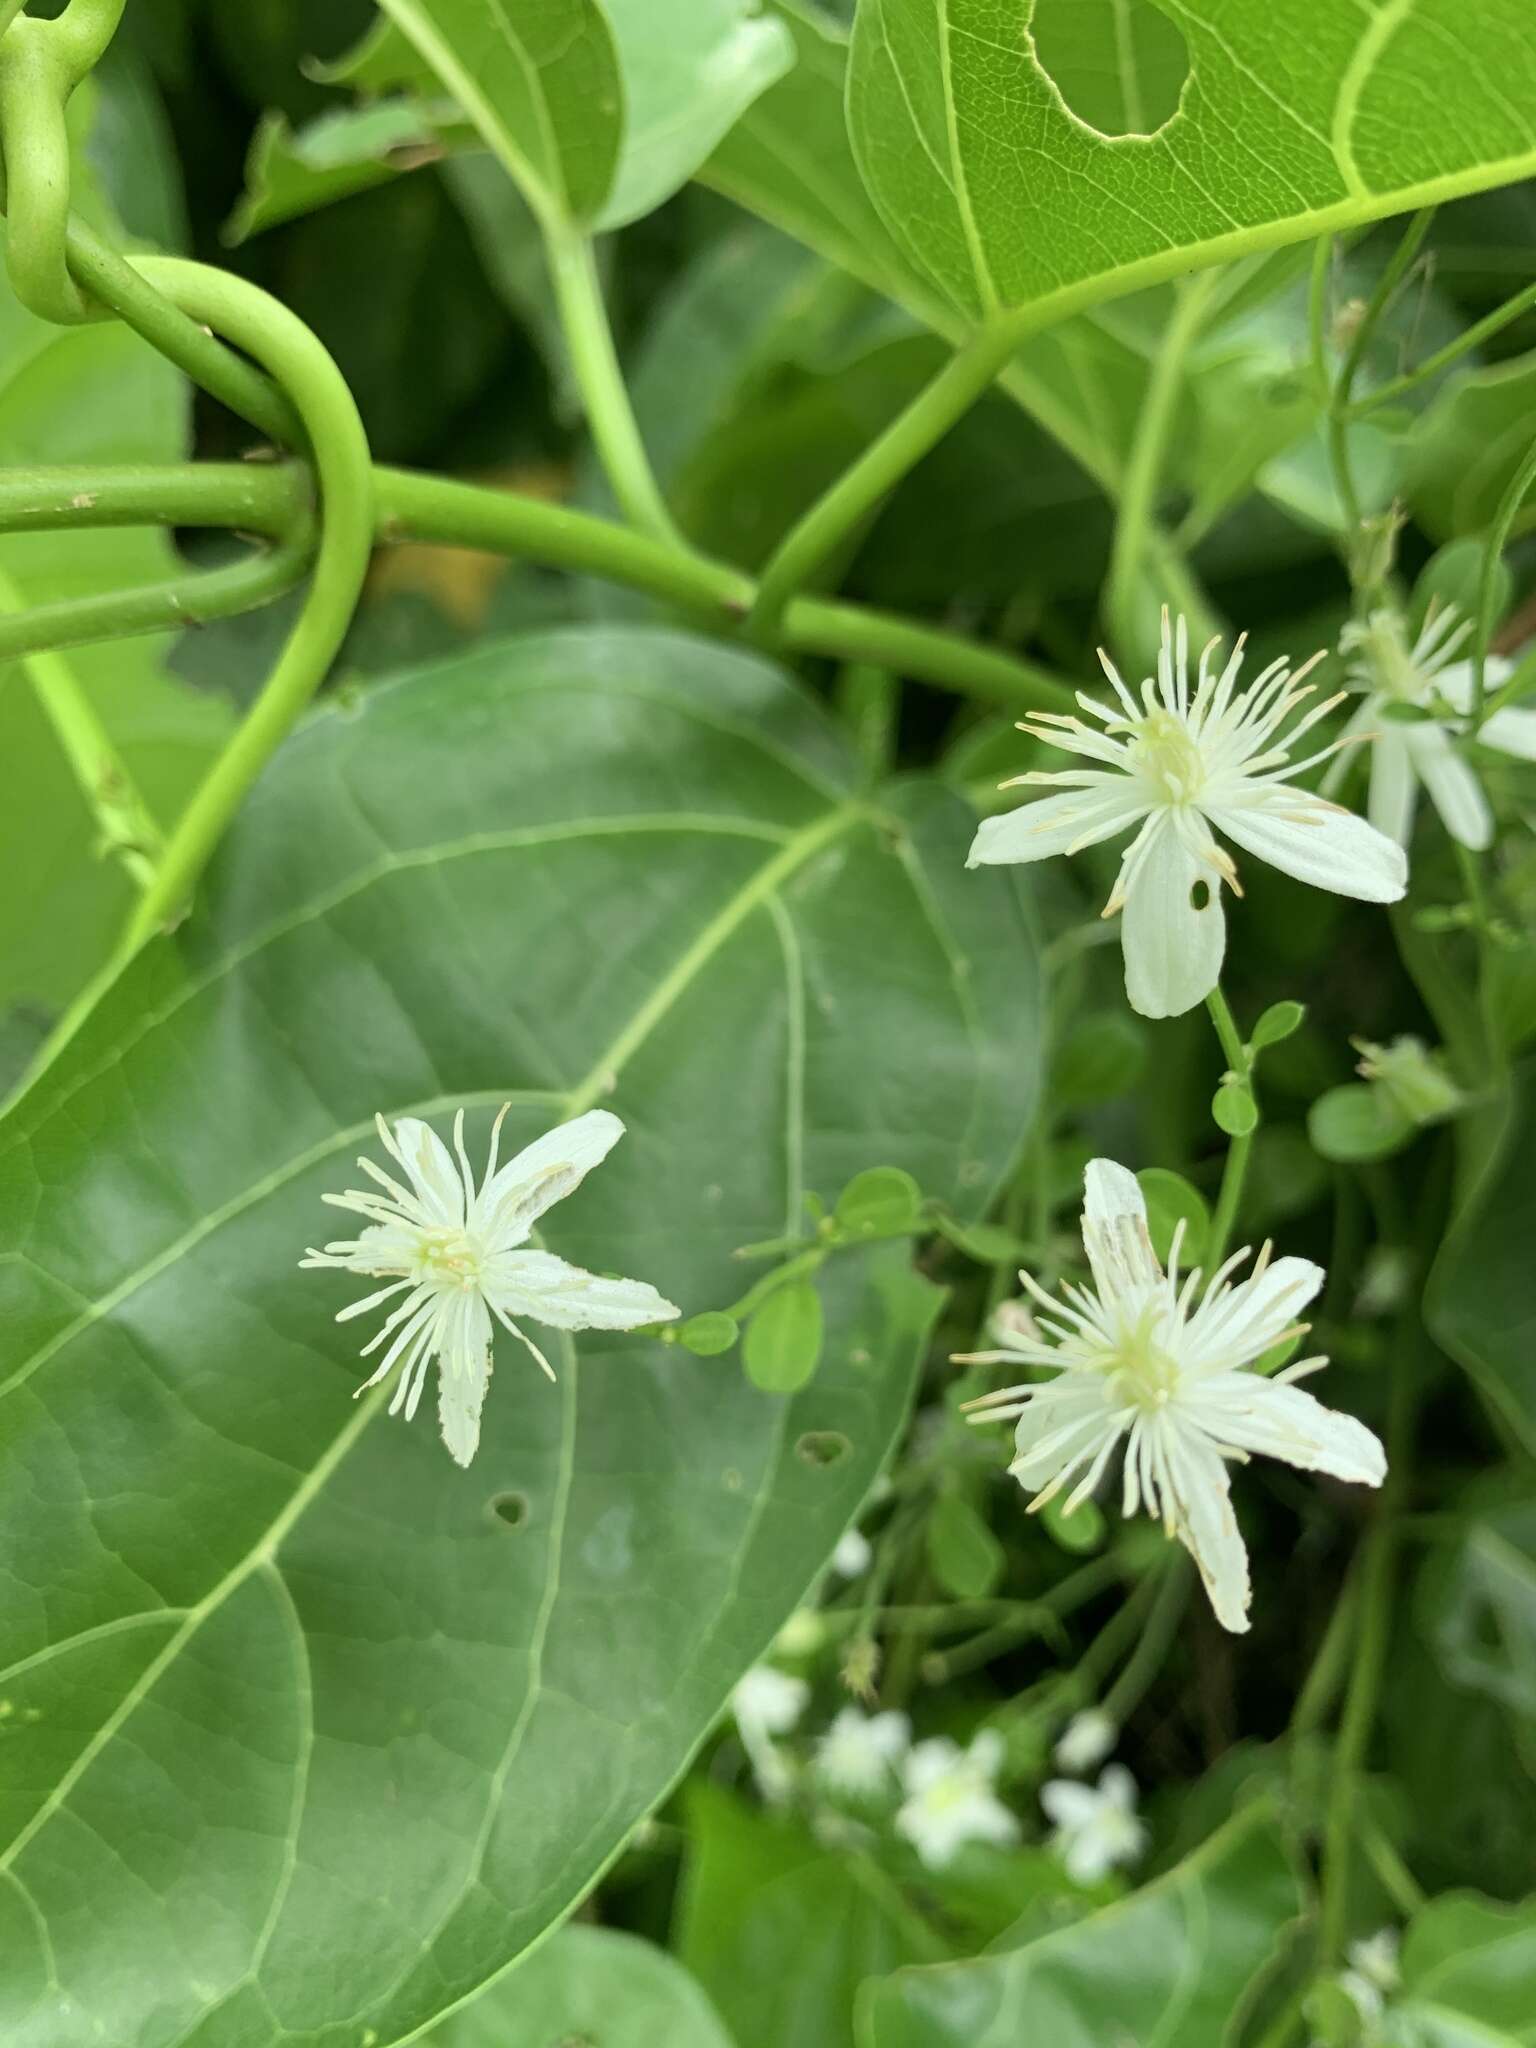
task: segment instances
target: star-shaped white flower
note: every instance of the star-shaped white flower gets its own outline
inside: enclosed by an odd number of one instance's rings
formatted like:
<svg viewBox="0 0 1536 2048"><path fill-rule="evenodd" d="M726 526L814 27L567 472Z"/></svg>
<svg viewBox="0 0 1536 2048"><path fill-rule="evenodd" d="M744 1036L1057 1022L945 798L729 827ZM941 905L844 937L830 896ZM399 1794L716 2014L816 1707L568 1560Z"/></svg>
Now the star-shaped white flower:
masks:
<svg viewBox="0 0 1536 2048"><path fill-rule="evenodd" d="M964 1751L951 1739L939 1736L914 1745L904 1761L903 1781L906 1797L895 1818L895 1829L911 1841L920 1859L931 1868L943 1867L969 1842L988 1842L1005 1848L1018 1839L1018 1820L995 1794L994 1784L1004 1756L1003 1738L994 1730L982 1730Z"/></svg>
<svg viewBox="0 0 1536 2048"><path fill-rule="evenodd" d="M787 1797L793 1782L793 1769L778 1745L778 1739L794 1731L810 1699L810 1687L805 1681L766 1664L750 1667L732 1690L730 1705L740 1738L763 1797L775 1803Z"/></svg>
<svg viewBox="0 0 1536 2048"><path fill-rule="evenodd" d="M1474 627L1450 604L1430 612L1416 641L1409 647L1404 621L1394 610L1377 610L1365 622L1348 625L1340 639L1341 652L1355 654L1349 677L1367 694L1345 730L1345 737L1374 733L1367 811L1373 825L1405 847L1410 842L1419 785L1423 784L1451 837L1473 850L1485 849L1492 839L1493 816L1476 773L1455 744L1454 734L1474 708L1474 662L1456 658ZM1480 744L1524 760L1536 760L1536 710L1506 707L1486 718L1476 734ZM1490 654L1485 663L1485 690L1491 694L1514 672L1512 662ZM1427 714L1406 720L1388 715L1394 706ZM1456 717L1434 716L1431 708L1437 699Z"/></svg>
<svg viewBox="0 0 1536 2048"><path fill-rule="evenodd" d="M894 1709L870 1715L854 1705L842 1707L820 1740L815 1753L815 1773L833 1791L854 1797L868 1797L884 1791L910 1744L910 1724L906 1715Z"/></svg>
<svg viewBox="0 0 1536 2048"><path fill-rule="evenodd" d="M405 1178L399 1181L364 1156L358 1162L378 1188L323 1196L324 1201L369 1219L359 1237L309 1250L301 1266L338 1268L390 1282L338 1313L342 1322L401 1296L361 1355L388 1348L361 1392L399 1370L389 1412L414 1416L432 1362L439 1364L439 1424L454 1460L468 1466L478 1446L481 1412L491 1369L493 1318L524 1344L551 1379L554 1369L513 1318L521 1315L558 1329L628 1329L677 1317L679 1310L645 1282L598 1277L526 1242L541 1214L575 1188L623 1135L624 1124L608 1111L594 1110L544 1135L497 1170L497 1149L504 1107L493 1128L488 1163L478 1188L464 1149L462 1110L454 1118L454 1154L418 1119L376 1120L382 1145Z"/></svg>
<svg viewBox="0 0 1536 2048"><path fill-rule="evenodd" d="M1093 1285L1065 1285L1055 1301L1026 1274L1020 1276L1039 1305L1035 1335L1015 1316L998 1328L1005 1349L974 1355L977 1362L1029 1364L1055 1376L1038 1383L1008 1387L970 1404L973 1422L1017 1418L1015 1474L1038 1508L1076 1480L1063 1512L1070 1513L1094 1491L1117 1448L1123 1447L1123 1514L1145 1508L1192 1552L1221 1624L1234 1631L1246 1630L1250 1591L1246 1553L1229 1498L1228 1464L1259 1453L1344 1480L1377 1486L1385 1476L1385 1455L1376 1436L1356 1419L1330 1410L1293 1383L1327 1363L1323 1356L1306 1357L1270 1377L1253 1370L1263 1355L1307 1328L1296 1319L1324 1282L1323 1269L1298 1257L1272 1260L1266 1243L1245 1280L1232 1278L1250 1253L1237 1252L1202 1286L1200 1269L1179 1275L1179 1230L1165 1275L1150 1245L1145 1201L1133 1174L1101 1158L1088 1163L1082 1233Z"/></svg>
<svg viewBox="0 0 1536 2048"><path fill-rule="evenodd" d="M1053 1780L1042 1787L1040 1797L1043 1810L1055 1826L1050 1844L1074 1882L1083 1886L1098 1883L1114 1869L1137 1861L1147 1847L1147 1830L1136 1814L1137 1789L1133 1777L1123 1765L1111 1764L1102 1772L1096 1787L1069 1780Z"/></svg>
<svg viewBox="0 0 1536 2048"><path fill-rule="evenodd" d="M1407 870L1402 848L1351 812L1287 780L1333 751L1331 746L1297 763L1288 759L1297 742L1340 698L1320 702L1292 720L1314 689L1282 662L1271 663L1245 690L1236 686L1245 647L1241 637L1219 673L1213 664L1218 641L1205 647L1191 683L1186 621L1172 625L1165 609L1157 678L1144 681L1139 703L1105 653L1099 656L1117 701L1110 705L1081 692L1077 701L1097 726L1075 717L1037 712L1019 729L1100 766L1021 775L1016 783L1059 785L1059 792L981 823L967 865L1023 863L1075 852L1138 826L1103 915L1121 913L1127 996L1142 1015L1178 1015L1199 1003L1217 984L1224 952L1223 883L1240 893L1235 863L1215 833L1302 881L1365 901L1390 903L1404 895Z"/></svg>

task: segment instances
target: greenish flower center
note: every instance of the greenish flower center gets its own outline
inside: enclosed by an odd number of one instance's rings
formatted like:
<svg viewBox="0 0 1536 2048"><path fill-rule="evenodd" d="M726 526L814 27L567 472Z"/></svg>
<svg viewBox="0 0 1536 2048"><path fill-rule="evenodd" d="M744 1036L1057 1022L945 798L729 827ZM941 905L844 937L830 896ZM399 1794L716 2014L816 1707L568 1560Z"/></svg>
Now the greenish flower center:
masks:
<svg viewBox="0 0 1536 2048"><path fill-rule="evenodd" d="M1167 710L1150 713L1142 722L1130 753L1137 773L1150 785L1159 801L1171 804L1192 802L1205 782L1206 770L1202 756L1184 721Z"/></svg>

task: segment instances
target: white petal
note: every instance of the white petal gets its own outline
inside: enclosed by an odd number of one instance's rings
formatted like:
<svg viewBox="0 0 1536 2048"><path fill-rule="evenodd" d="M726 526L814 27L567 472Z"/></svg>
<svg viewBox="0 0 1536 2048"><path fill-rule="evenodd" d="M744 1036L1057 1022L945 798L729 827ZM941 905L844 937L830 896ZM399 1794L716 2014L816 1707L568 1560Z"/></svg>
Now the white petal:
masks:
<svg viewBox="0 0 1536 2048"><path fill-rule="evenodd" d="M393 1125L393 1139L417 1194L433 1217L440 1222L458 1227L464 1220L464 1190L460 1172L450 1152L429 1125L416 1118L401 1118Z"/></svg>
<svg viewBox="0 0 1536 2048"><path fill-rule="evenodd" d="M1417 781L1408 744L1399 732L1387 729L1372 744L1367 811L1370 824L1405 849L1410 844L1417 793Z"/></svg>
<svg viewBox="0 0 1536 2048"><path fill-rule="evenodd" d="M1132 824L1146 812L1146 804L1138 801L1129 778L1115 777L1116 786L1102 791L1072 790L1030 802L1012 811L982 821L968 855L967 866L1032 862L1066 852L1071 848L1095 844Z"/></svg>
<svg viewBox="0 0 1536 2048"><path fill-rule="evenodd" d="M1082 1224L1084 1244L1100 1297L1122 1293L1128 1285L1154 1284L1163 1276L1148 1235L1146 1203L1135 1174L1109 1159L1090 1159L1085 1170L1085 1196Z"/></svg>
<svg viewBox="0 0 1536 2048"><path fill-rule="evenodd" d="M1475 665L1470 659L1453 663L1433 677L1434 686L1439 695L1456 710L1465 715L1470 714L1473 702L1475 681ZM1516 664L1507 658L1490 653L1486 658L1484 668L1485 700L1501 687L1515 671Z"/></svg>
<svg viewBox="0 0 1536 2048"><path fill-rule="evenodd" d="M1097 1816L1101 1797L1092 1787L1069 1780L1054 1780L1043 1785L1039 1795L1042 1808L1054 1825L1064 1830L1075 1830L1092 1821Z"/></svg>
<svg viewBox="0 0 1536 2048"><path fill-rule="evenodd" d="M523 1149L497 1171L478 1196L475 1207L483 1229L494 1230L502 1244L518 1243L547 1208L570 1193L593 1167L600 1163L624 1134L625 1126L617 1116L606 1110L593 1110L552 1130Z"/></svg>
<svg viewBox="0 0 1536 2048"><path fill-rule="evenodd" d="M1160 822L1128 889L1121 921L1127 994L1133 1008L1149 1017L1177 1016L1199 1004L1217 983L1224 952L1224 918L1216 876L1198 862L1168 819ZM1197 883L1205 883L1209 893L1203 908L1196 908L1191 895Z"/></svg>
<svg viewBox="0 0 1536 2048"><path fill-rule="evenodd" d="M1491 843L1494 829L1491 811L1476 775L1443 730L1433 725L1421 725L1411 732L1410 743L1414 765L1451 838L1473 850L1482 850Z"/></svg>
<svg viewBox="0 0 1536 2048"><path fill-rule="evenodd" d="M1269 1263L1262 1271L1204 1300L1188 1320L1187 1340L1190 1362L1234 1366L1255 1360L1279 1340L1322 1287L1326 1276L1323 1268L1306 1259L1287 1257Z"/></svg>
<svg viewBox="0 0 1536 2048"><path fill-rule="evenodd" d="M569 1330L592 1329L624 1330L647 1323L674 1320L681 1312L644 1281L598 1277L545 1251L513 1251L498 1256L486 1269L486 1289L498 1308L510 1315L527 1314L550 1327Z"/></svg>
<svg viewBox="0 0 1536 2048"><path fill-rule="evenodd" d="M1115 1806L1127 1813L1135 1813L1137 1801L1137 1788L1135 1779L1127 1767L1117 1763L1111 1763L1102 1772L1098 1781L1098 1789L1101 1795Z"/></svg>
<svg viewBox="0 0 1536 2048"><path fill-rule="evenodd" d="M1386 1454L1378 1438L1355 1417L1330 1409L1305 1390L1248 1372L1235 1372L1213 1376L1199 1385L1196 1416L1221 1442L1278 1459L1304 1470L1321 1472L1348 1482L1377 1486L1386 1478Z"/></svg>
<svg viewBox="0 0 1536 2048"><path fill-rule="evenodd" d="M453 1458L462 1466L468 1466L474 1457L479 1442L481 1413L491 1371L490 1355L487 1349L477 1364L461 1370L450 1370L445 1360L439 1362L439 1419L443 1440Z"/></svg>
<svg viewBox="0 0 1536 2048"><path fill-rule="evenodd" d="M1231 1506L1227 1467L1215 1448L1192 1432L1170 1429L1167 1434L1168 1461L1175 1492L1175 1532L1194 1558L1218 1621L1231 1632L1247 1632L1251 1593L1246 1550Z"/></svg>
<svg viewBox="0 0 1536 2048"><path fill-rule="evenodd" d="M1476 736L1479 743L1516 758L1536 761L1536 710L1508 707L1492 714L1481 726Z"/></svg>
<svg viewBox="0 0 1536 2048"><path fill-rule="evenodd" d="M1393 902L1404 896L1408 866L1402 847L1367 822L1309 792L1281 784L1265 789L1262 804L1224 806L1211 812L1211 822L1238 845L1296 879L1329 891L1370 902Z"/></svg>

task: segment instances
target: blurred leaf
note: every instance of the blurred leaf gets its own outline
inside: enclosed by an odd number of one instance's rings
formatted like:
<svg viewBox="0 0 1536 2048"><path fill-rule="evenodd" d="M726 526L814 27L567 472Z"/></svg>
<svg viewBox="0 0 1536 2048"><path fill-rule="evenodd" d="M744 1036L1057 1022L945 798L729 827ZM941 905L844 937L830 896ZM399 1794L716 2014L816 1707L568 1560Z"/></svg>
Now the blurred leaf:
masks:
<svg viewBox="0 0 1536 2048"><path fill-rule="evenodd" d="M1211 1113L1218 1127L1231 1137L1250 1136L1258 1128L1258 1111L1251 1088L1239 1079L1223 1081L1212 1098Z"/></svg>
<svg viewBox="0 0 1536 2048"><path fill-rule="evenodd" d="M1257 1019L1250 1036L1249 1044L1256 1051L1278 1044L1291 1037L1300 1029L1306 1018L1306 1006L1293 1000L1285 1000L1269 1006Z"/></svg>
<svg viewBox="0 0 1536 2048"><path fill-rule="evenodd" d="M127 913L132 893L122 870L98 852L96 824L34 693L29 660L0 665L0 761L6 797L0 808L0 870L8 879L0 901L0 1010L20 1000L62 1006L102 962ZM187 420L185 385L175 369L116 321L55 328L23 311L0 275L0 458L10 464L167 462L185 458ZM162 664L171 636L161 636L69 649L51 657L73 676L101 718L125 765L162 825L171 822L231 728L228 707L164 676ZM120 528L0 536L0 604L9 609L164 581L181 566L165 532ZM132 139L144 155L142 176L175 179L154 125L138 126L134 100L103 101L92 80L71 101L75 202L94 226L117 237L83 147L102 105L113 105L111 134Z"/></svg>
<svg viewBox="0 0 1536 2048"><path fill-rule="evenodd" d="M686 1319L676 1330L676 1340L696 1356L716 1356L732 1348L739 1338L739 1327L734 1318L722 1312L708 1311Z"/></svg>
<svg viewBox="0 0 1536 2048"><path fill-rule="evenodd" d="M897 1233L912 1228L918 1221L922 1204L921 1190L911 1176L899 1168L878 1167L865 1170L846 1185L835 1204L834 1217L841 1229L854 1236Z"/></svg>
<svg viewBox="0 0 1536 2048"><path fill-rule="evenodd" d="M1058 1547L1070 1554L1089 1554L1102 1548L1106 1537L1107 1527L1103 1512L1091 1497L1080 1502L1068 1513L1065 1506L1066 1496L1059 1494L1044 1503L1038 1512L1041 1524Z"/></svg>
<svg viewBox="0 0 1536 2048"><path fill-rule="evenodd" d="M1129 1092L1141 1078L1147 1059L1146 1032L1136 1018L1121 1011L1109 1010L1077 1019L1053 1047L1050 1081L1052 1100L1063 1109L1098 1104Z"/></svg>
<svg viewBox="0 0 1536 2048"><path fill-rule="evenodd" d="M1069 110L1090 127L1106 135L1149 134L1174 115L1189 67L1187 45L1175 23L1146 0L1036 0L1028 28L1040 64L1055 82Z"/></svg>
<svg viewBox="0 0 1536 2048"><path fill-rule="evenodd" d="M1398 1152L1415 1137L1416 1126L1401 1111L1384 1088L1363 1082L1352 1082L1329 1089L1312 1104L1308 1114L1308 1134L1313 1147L1322 1158L1342 1164L1359 1164L1387 1158Z"/></svg>
<svg viewBox="0 0 1536 2048"><path fill-rule="evenodd" d="M402 171L436 159L446 146L439 131L444 117L452 114L451 104L396 97L328 112L295 132L282 114L265 115L252 140L246 166L245 190L225 226L224 239L233 246L268 228L391 180Z"/></svg>
<svg viewBox="0 0 1536 2048"><path fill-rule="evenodd" d="M1451 1685L1485 1694L1528 1723L1536 1722L1536 1504L1517 1503L1476 1512L1460 1538L1433 1564L1425 1585L1424 1616L1442 1669Z"/></svg>
<svg viewBox="0 0 1536 2048"><path fill-rule="evenodd" d="M944 1589L958 1599L982 1598L992 1594L1001 1579L1007 1561L1001 1544L976 1508L959 1492L943 1492L935 1502L925 1529L928 1564Z"/></svg>
<svg viewBox="0 0 1536 2048"><path fill-rule="evenodd" d="M1442 540L1480 533L1491 522L1501 497L1536 436L1536 354L1490 368L1460 371L1449 379L1415 429L1406 449L1405 489L1414 514L1433 536Z"/></svg>
<svg viewBox="0 0 1536 2048"><path fill-rule="evenodd" d="M1201 1193L1182 1176L1168 1169L1150 1168L1139 1171L1137 1179L1147 1203L1149 1236L1158 1259L1166 1265L1170 1255L1175 1231L1181 1221L1184 1225L1180 1256L1181 1267L1186 1271L1204 1259L1211 1223L1210 1207Z"/></svg>
<svg viewBox="0 0 1536 2048"><path fill-rule="evenodd" d="M1006 1953L901 1972L864 1988L857 2007L858 2048L976 2048L981 2040L1049 2043L1051 2048L1106 2048L1113 2042L1178 2042L1178 2048L1226 2048L1233 2020L1302 1903L1297 1878L1271 1817L1261 1808L1250 1809L1169 1873L1097 1914Z"/></svg>
<svg viewBox="0 0 1536 2048"><path fill-rule="evenodd" d="M680 1958L702 1984L746 2048L848 2048L850 2016L860 1983L909 1962L945 1954L943 1943L905 1903L897 1887L867 1853L823 1847L798 1825L754 1811L716 1786L694 1782L686 1803L688 1842L675 1941Z"/></svg>
<svg viewBox="0 0 1536 2048"><path fill-rule="evenodd" d="M1479 1174L1436 1259L1426 1298L1427 1318L1435 1338L1469 1370L1483 1395L1531 1448L1536 1451L1536 1294L1530 1285L1531 1247L1536 1241L1536 1071L1526 1069L1515 1081L1499 1146L1490 1157L1483 1149L1473 1163ZM1475 1142L1474 1127L1462 1126L1462 1144Z"/></svg>
<svg viewBox="0 0 1536 2048"><path fill-rule="evenodd" d="M561 1930L515 1970L423 2038L421 2048L574 2048L580 2043L597 2048L731 2048L733 2042L703 1991L672 1956L634 1935L598 1926L576 1925Z"/></svg>
<svg viewBox="0 0 1536 2048"><path fill-rule="evenodd" d="M823 1343L823 1309L817 1285L802 1279L774 1289L750 1317L743 1340L742 1357L747 1376L759 1390L772 1394L796 1393L812 1379L820 1362Z"/></svg>
<svg viewBox="0 0 1536 2048"><path fill-rule="evenodd" d="M716 644L628 630L526 636L334 702L289 741L229 834L184 925L137 956L0 1131L5 1328L3 1551L26 1594L4 1604L4 1837L15 1884L0 1890L0 2033L9 2048L154 2048L175 2036L266 2038L276 2012L292 2048L408 2038L479 1988L570 1909L670 1783L834 1548L893 1448L937 1300L900 1245L845 1250L823 1270L827 1356L810 1390L770 1407L739 1375L642 1336L557 1341L558 1385L504 1353L473 1472L456 1469L424 1416L414 1427L358 1402L357 1340L333 1321L345 1290L293 1266L379 1109L444 1118L466 1100L479 1157L497 1104L514 1103L504 1149L601 1100L623 1111L630 1133L617 1156L552 1218L555 1247L591 1268L646 1275L688 1309L730 1297L736 1244L802 1216L801 1190L894 1162L966 1214L991 1201L1034 1109L1039 976L1015 915L1011 880L963 873L969 816L950 794L906 780L869 801L844 739L772 666Z"/></svg>
<svg viewBox="0 0 1536 2048"><path fill-rule="evenodd" d="M1380 2036L1384 2048L1532 2048L1536 2033L1536 1899L1513 1907L1468 1893L1434 1899L1416 1914L1405 1935L1401 1953L1401 1990L1391 1998Z"/></svg>

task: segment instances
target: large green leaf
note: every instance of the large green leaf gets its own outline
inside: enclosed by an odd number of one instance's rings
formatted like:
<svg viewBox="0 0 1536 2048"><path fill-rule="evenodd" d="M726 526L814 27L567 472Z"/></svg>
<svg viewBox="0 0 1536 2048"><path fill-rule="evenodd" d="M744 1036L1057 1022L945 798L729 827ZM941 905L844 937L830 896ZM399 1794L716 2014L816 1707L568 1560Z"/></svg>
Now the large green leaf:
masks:
<svg viewBox="0 0 1536 2048"><path fill-rule="evenodd" d="M598 0L379 0L389 24L339 75L373 88L420 87L428 77L448 89L547 226L588 222L598 214L613 185L623 120L623 93L612 31Z"/></svg>
<svg viewBox="0 0 1536 2048"><path fill-rule="evenodd" d="M228 709L164 676L165 635L144 640L75 649L0 665L0 870L8 879L0 898L0 1010L19 999L54 1006L72 996L107 950L132 898L126 875L100 854L98 827L39 703L36 686L51 666L88 698L153 811L168 823L229 728ZM22 310L0 274L0 461L11 464L168 461L184 455L186 434L185 387L178 372L117 322L59 329ZM178 570L174 550L160 531L101 530L0 537L0 609L9 610L163 580ZM103 98L88 84L73 101L75 200L93 222L117 233L86 157L85 142L108 111L110 134L134 136L146 185L154 164L171 176L138 100L115 87Z"/></svg>
<svg viewBox="0 0 1536 2048"><path fill-rule="evenodd" d="M574 2048L578 2043L597 2048L733 2048L732 2041L700 1987L670 1955L635 1936L600 1927L573 1926L558 1933L498 1984L432 2032L423 2048Z"/></svg>
<svg viewBox="0 0 1536 2048"><path fill-rule="evenodd" d="M1431 1325L1439 1342L1468 1369L1482 1393L1529 1445L1536 1446L1536 1297L1530 1284L1531 1248L1536 1227L1536 1072L1527 1071L1515 1086L1503 1142L1492 1155L1474 1163L1483 1169L1437 1259L1427 1299Z"/></svg>
<svg viewBox="0 0 1536 2048"><path fill-rule="evenodd" d="M869 191L906 259L973 323L1013 317L1021 328L1191 268L1523 177L1536 170L1536 57L1526 0L1389 0L1375 9L1304 0L1278 10L1270 0L1160 0L1161 11L1182 32L1191 66L1176 113L1155 135L1106 137L1072 113L1039 58L1030 31L1034 0L859 0L851 48L848 114L853 147Z"/></svg>
<svg viewBox="0 0 1536 2048"><path fill-rule="evenodd" d="M1021 1948L971 1961L905 1970L867 1989L860 2006L859 2048L1015 2048L1018 2043L1049 2043L1051 2048L1105 2048L1109 2042L1177 2043L1179 2048L1225 2048L1232 2020L1301 1904L1296 1874L1272 1824L1261 1812L1247 1812L1165 1876L1084 1921L1042 1935Z"/></svg>
<svg viewBox="0 0 1536 2048"><path fill-rule="evenodd" d="M1038 1067L1038 983L1029 933L1007 882L963 873L969 815L936 785L902 783L867 798L842 737L765 663L696 640L632 630L548 635L489 647L321 713L282 752L210 871L196 916L137 960L0 1130L0 1322L8 1336L0 1408L0 1548L15 1577L4 1606L0 2033L9 2048L204 2048L400 2041L482 1985L572 1904L666 1787L823 1563L892 1448L935 1297L895 1243L837 1257L824 1271L825 1357L811 1386L787 1401L756 1392L733 1357L700 1360L653 1340L600 1337L561 1347L559 1387L504 1357L475 1467L457 1471L433 1434L352 1402L362 1372L334 1284L294 1267L379 1110L438 1118L467 1101L475 1150L508 1097L518 1138L600 1100L629 1123L620 1151L556 1216L555 1246L590 1266L645 1276L690 1312L732 1300L743 1284L733 1248L801 1224L803 1190L832 1195L863 1167L900 1164L933 1196L975 1215L1027 1127Z"/></svg>
<svg viewBox="0 0 1536 2048"><path fill-rule="evenodd" d="M1402 1944L1402 1993L1393 1997L1379 2037L1384 2048L1529 2048L1536 2043L1536 1899L1511 1908L1473 1894L1451 1894L1432 1901L1415 1917Z"/></svg>

